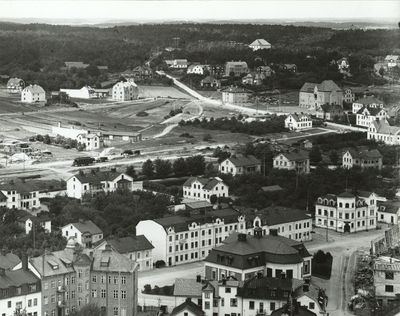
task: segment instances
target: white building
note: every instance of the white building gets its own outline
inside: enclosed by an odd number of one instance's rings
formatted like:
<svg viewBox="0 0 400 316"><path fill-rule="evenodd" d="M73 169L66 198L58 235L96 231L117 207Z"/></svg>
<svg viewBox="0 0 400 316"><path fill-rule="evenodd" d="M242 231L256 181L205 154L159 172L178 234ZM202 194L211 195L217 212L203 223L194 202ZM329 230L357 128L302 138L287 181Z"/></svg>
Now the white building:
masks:
<svg viewBox="0 0 400 316"><path fill-rule="evenodd" d="M356 125L365 127L369 127L372 122L375 121L386 121L389 116L385 110L380 108L371 108L363 107L357 112L356 117Z"/></svg>
<svg viewBox="0 0 400 316"><path fill-rule="evenodd" d="M364 107L371 108L379 109L383 109L386 107L385 106L384 102L378 99L373 96L368 96L364 95L364 97L353 102L352 107L352 113L355 114L361 109Z"/></svg>
<svg viewBox="0 0 400 316"><path fill-rule="evenodd" d="M95 249L106 249L106 244L110 245L112 249L132 260L136 261L138 265L138 271L149 271L153 269L153 256L152 252L154 247L147 239L144 235L139 235L135 236L130 236L121 238L115 237L105 240L95 247Z"/></svg>
<svg viewBox="0 0 400 316"><path fill-rule="evenodd" d="M308 152L295 150L290 152L283 152L277 155L273 159L273 168L283 169L290 170L294 170L300 173L310 173L310 167L309 156Z"/></svg>
<svg viewBox="0 0 400 316"><path fill-rule="evenodd" d="M337 104L342 106L343 102L343 90L339 87L331 80L325 80L320 84L310 83L306 82L300 90L299 97L299 106L305 108L318 110L322 104Z"/></svg>
<svg viewBox="0 0 400 316"><path fill-rule="evenodd" d="M99 149L101 147L102 141L101 137L97 134L93 133L82 133L77 136L77 142L85 145L85 150L87 150L87 151Z"/></svg>
<svg viewBox="0 0 400 316"><path fill-rule="evenodd" d="M80 89L60 89L60 92L64 92L68 94L70 98L76 98L87 99L94 98L95 96L95 89L94 89L89 86L85 86Z"/></svg>
<svg viewBox="0 0 400 316"><path fill-rule="evenodd" d="M6 208L16 208L27 209L36 208L40 207L39 193L39 189L32 182L12 181L12 182L0 184L0 192L2 192L6 199Z"/></svg>
<svg viewBox="0 0 400 316"><path fill-rule="evenodd" d="M373 263L373 271L375 294L375 298L377 299L377 303L381 306L386 306L396 299L396 293L400 293L400 260L388 257L378 257Z"/></svg>
<svg viewBox="0 0 400 316"><path fill-rule="evenodd" d="M344 232L355 233L361 231L367 231L372 229L376 229L377 214L378 208L378 201L385 201L386 199L378 196L376 193L363 191L358 191L356 195L349 192L344 192L338 195L328 194L317 199L316 206L315 223L316 227L325 228L339 232Z"/></svg>
<svg viewBox="0 0 400 316"><path fill-rule="evenodd" d="M21 102L31 103L36 102L46 101L46 95L45 90L41 87L37 85L31 85L24 88L21 93Z"/></svg>
<svg viewBox="0 0 400 316"><path fill-rule="evenodd" d="M190 65L187 69L187 74L198 74L203 75L206 68L206 66L204 65Z"/></svg>
<svg viewBox="0 0 400 316"><path fill-rule="evenodd" d="M262 49L269 49L273 46L271 44L264 39L257 39L248 46L254 51Z"/></svg>
<svg viewBox="0 0 400 316"><path fill-rule="evenodd" d="M131 78L124 82L122 81L118 83L113 86L112 97L113 100L122 101L134 100L138 99L139 93L138 87L137 86L132 78Z"/></svg>
<svg viewBox="0 0 400 316"><path fill-rule="evenodd" d="M46 215L45 214L41 215L38 214L37 216L28 214L30 215L28 215L24 216L17 219L17 220L23 228L24 226L25 232L26 234L30 234L29 233L35 225L35 227L41 227L48 233L52 232L51 231L51 219Z"/></svg>
<svg viewBox="0 0 400 316"><path fill-rule="evenodd" d="M400 201L398 200L389 200L378 204L379 205L378 210L378 218L377 216L378 222L384 222L390 224L396 225L399 223L400 209Z"/></svg>
<svg viewBox="0 0 400 316"><path fill-rule="evenodd" d="M367 139L373 139L376 141L381 141L388 145L400 145L400 127L394 126L390 126L388 122L384 121L376 121L378 120L374 121L369 125L367 135Z"/></svg>
<svg viewBox="0 0 400 316"><path fill-rule="evenodd" d="M285 122L285 128L287 128L291 130L303 130L312 128L312 120L310 116L305 114L301 114L293 113L295 114L290 114L286 117Z"/></svg>
<svg viewBox="0 0 400 316"><path fill-rule="evenodd" d="M187 198L197 200L203 200L210 201L210 196L215 195L218 197L227 197L229 196L228 192L229 188L226 184L225 185L221 179L217 177L210 178L194 177L190 177L183 185L183 198Z"/></svg>
<svg viewBox="0 0 400 316"><path fill-rule="evenodd" d="M383 166L383 157L377 149L368 150L358 149L349 149L342 155L342 167L348 169L352 168L354 166L358 166L362 169L369 168L374 168L381 170Z"/></svg>
<svg viewBox="0 0 400 316"><path fill-rule="evenodd" d="M62 232L62 235L68 239L73 238L77 242L83 246L89 248L94 244L98 242L103 239L103 233L101 229L96 226L93 222L89 220L85 221L86 220L81 220L76 223L71 223L66 225L61 228Z"/></svg>
<svg viewBox="0 0 400 316"><path fill-rule="evenodd" d="M93 195L99 192L113 192L119 189L125 189L133 191L133 178L126 174L125 173L117 172L115 168L112 168L111 171L100 171L93 169L88 173L84 173L82 169L78 174L76 174L67 180L67 195L74 198L81 199L83 194L88 193Z"/></svg>
<svg viewBox="0 0 400 316"><path fill-rule="evenodd" d="M224 174L230 173L233 175L241 174L256 173L261 173L261 162L256 158L252 155L245 156L241 155L234 155L226 159L219 164L219 172Z"/></svg>
<svg viewBox="0 0 400 316"><path fill-rule="evenodd" d="M76 129L75 126L71 126L67 128L61 126L61 121L60 123L59 121L57 126L52 126L52 132L53 134L62 136L66 138L77 139L78 135L83 134L88 134L89 132L88 130L80 129Z"/></svg>

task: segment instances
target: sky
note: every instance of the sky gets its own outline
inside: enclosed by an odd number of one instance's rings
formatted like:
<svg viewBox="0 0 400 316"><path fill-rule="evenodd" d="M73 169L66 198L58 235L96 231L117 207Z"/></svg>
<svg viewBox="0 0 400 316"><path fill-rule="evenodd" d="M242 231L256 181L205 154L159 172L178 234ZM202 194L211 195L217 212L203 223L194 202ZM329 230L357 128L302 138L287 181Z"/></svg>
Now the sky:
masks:
<svg viewBox="0 0 400 316"><path fill-rule="evenodd" d="M400 0L380 0L376 1L352 0L320 0L316 1L308 0L277 1L273 0L223 1L204 0L182 1L103 1L99 0L87 1L66 1L62 0L44 1L33 0L29 1L12 0L14 1L0 0L0 17L3 21L9 18L64 19L110 20L142 21L151 20L162 20L166 21L177 20L193 21L206 19L221 20L244 19L272 19L305 20L371 18L380 21L387 19L396 19L400 22Z"/></svg>

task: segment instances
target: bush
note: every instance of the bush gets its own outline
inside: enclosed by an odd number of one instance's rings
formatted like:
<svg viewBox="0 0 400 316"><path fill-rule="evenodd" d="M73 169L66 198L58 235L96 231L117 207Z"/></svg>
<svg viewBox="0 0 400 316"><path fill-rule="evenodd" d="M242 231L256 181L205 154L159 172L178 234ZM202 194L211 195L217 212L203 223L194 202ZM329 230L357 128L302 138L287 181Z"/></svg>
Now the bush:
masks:
<svg viewBox="0 0 400 316"><path fill-rule="evenodd" d="M140 117L144 117L150 115L148 113L144 111L141 111L137 113L136 116Z"/></svg>

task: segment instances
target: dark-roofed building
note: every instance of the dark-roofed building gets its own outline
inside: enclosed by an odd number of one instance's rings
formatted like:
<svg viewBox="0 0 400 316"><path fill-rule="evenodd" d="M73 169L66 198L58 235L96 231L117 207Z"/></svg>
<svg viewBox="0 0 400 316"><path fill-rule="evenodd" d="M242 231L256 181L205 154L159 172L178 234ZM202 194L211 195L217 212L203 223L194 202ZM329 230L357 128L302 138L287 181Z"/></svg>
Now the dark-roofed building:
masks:
<svg viewBox="0 0 400 316"><path fill-rule="evenodd" d="M246 103L248 100L248 93L245 89L237 87L230 87L223 90L222 91L222 102L225 103L233 103L231 104L238 103Z"/></svg>
<svg viewBox="0 0 400 316"><path fill-rule="evenodd" d="M239 76L244 73L248 73L249 71L248 65L247 62L243 61L230 61L225 63L225 76L230 76L231 73L234 73L234 76Z"/></svg>
<svg viewBox="0 0 400 316"><path fill-rule="evenodd" d="M11 182L5 183L0 184L0 191L6 198L6 208L16 208L27 209L36 208L40 207L39 193L39 189L33 182L16 180ZM4 197L0 197L4 201Z"/></svg>
<svg viewBox="0 0 400 316"><path fill-rule="evenodd" d="M154 77L153 76L153 71L149 66L145 65L141 66L138 66L136 67L132 70L133 74L136 78L142 79L146 79Z"/></svg>
<svg viewBox="0 0 400 316"><path fill-rule="evenodd" d="M372 263L374 287L375 293L375 297L379 306L386 306L393 302L396 298L400 292L400 260L394 258L381 256L375 259Z"/></svg>
<svg viewBox="0 0 400 316"><path fill-rule="evenodd" d="M252 155L245 156L241 155L233 155L226 159L219 164L219 172L224 174L230 173L233 175L253 173L261 173L261 161L256 158Z"/></svg>
<svg viewBox="0 0 400 316"><path fill-rule="evenodd" d="M385 201L386 199L378 196L376 193L360 191L355 194L346 191L338 195L330 194L319 197L315 205L315 223L316 227L326 228L340 232L345 232L354 233L360 231L367 231L371 229L376 229L376 222L378 206L378 201Z"/></svg>
<svg viewBox="0 0 400 316"><path fill-rule="evenodd" d="M375 120L369 125L367 135L367 139L373 139L376 141L381 141L388 145L400 145L400 127L396 126L391 126L387 121L383 120Z"/></svg>
<svg viewBox="0 0 400 316"><path fill-rule="evenodd" d="M28 266L27 257L23 257L24 263L20 268L13 270L5 270L4 268L0 268L0 312L4 315L15 315L13 311L22 310L26 311L26 315L38 316L42 316L41 295L41 283L39 278L35 274L28 270Z"/></svg>
<svg viewBox="0 0 400 316"><path fill-rule="evenodd" d="M343 108L341 105L335 104L323 104L318 110L316 115L318 119L319 118L326 120L339 120L343 118L344 114Z"/></svg>
<svg viewBox="0 0 400 316"><path fill-rule="evenodd" d="M342 164L343 168L351 169L354 166L358 166L362 169L368 168L372 168L381 170L383 166L383 157L377 149L349 149L345 151L342 157Z"/></svg>
<svg viewBox="0 0 400 316"><path fill-rule="evenodd" d="M343 90L339 87L331 80L324 80L321 84L309 83L306 82L300 90L299 99L299 106L304 107L310 109L314 109L318 110L322 104L337 104L341 106L343 103Z"/></svg>
<svg viewBox="0 0 400 316"><path fill-rule="evenodd" d="M373 96L370 96L364 95L364 97L357 100L353 102L352 107L352 113L355 114L361 109L364 107L371 108L380 109L384 109L386 104L382 101L378 99Z"/></svg>
<svg viewBox="0 0 400 316"><path fill-rule="evenodd" d="M203 87L214 88L216 89L221 87L221 83L220 80L216 79L215 78L211 76L207 76L207 77L201 80L201 86Z"/></svg>
<svg viewBox="0 0 400 316"><path fill-rule="evenodd" d="M378 205L378 221L392 224L396 225L399 223L400 209L400 200L387 200L389 201L380 202Z"/></svg>
<svg viewBox="0 0 400 316"><path fill-rule="evenodd" d="M389 116L386 111L386 110L379 108L371 108L363 106L357 113L356 116L356 125L357 125L365 127L369 127L372 122L375 121L386 121Z"/></svg>
<svg viewBox="0 0 400 316"><path fill-rule="evenodd" d="M209 202L212 195L216 195L218 197L229 197L229 191L228 193L229 188L220 178L216 177L209 178L197 177L190 177L183 185L183 198L198 200L204 200Z"/></svg>
<svg viewBox="0 0 400 316"><path fill-rule="evenodd" d="M50 217L46 214L42 213L40 213L35 216L36 215L27 214L25 215L17 218L17 220L22 227L24 227L26 234L30 234L29 233L33 228L34 227L42 227L46 232L50 233L51 231L51 221Z"/></svg>
<svg viewBox="0 0 400 316"><path fill-rule="evenodd" d="M289 301L292 300L292 301L293 302L289 302L282 307L278 309L277 309L270 314L270 316L315 316L320 315L310 310L306 307L302 306L295 300L293 300L290 297Z"/></svg>
<svg viewBox="0 0 400 316"><path fill-rule="evenodd" d="M175 307L172 311L170 315L173 316L204 316L205 314L201 307L193 302L189 299L186 299L183 303Z"/></svg>
<svg viewBox="0 0 400 316"><path fill-rule="evenodd" d="M294 170L300 173L310 173L309 160L309 156L308 152L299 150L294 150L289 152L283 152L277 155L273 159L273 167L279 169Z"/></svg>
<svg viewBox="0 0 400 316"><path fill-rule="evenodd" d="M175 279L173 296L175 297L175 307L182 303L189 298L191 300L201 307L202 301L202 290L205 284L201 280L200 275L196 279L182 278L177 278Z"/></svg>
<svg viewBox="0 0 400 316"><path fill-rule="evenodd" d="M94 195L100 192L112 192L118 189L126 189L132 192L133 188L133 178L126 174L121 172L117 172L115 168L114 168L109 171L99 171L93 168L90 172L86 173L81 171L73 176L67 180L67 195L74 198L81 199L83 194L88 193Z"/></svg>
<svg viewBox="0 0 400 316"><path fill-rule="evenodd" d="M231 237L225 240L223 245L213 248L205 260L205 275L208 280L221 280L231 276L240 281L250 278L256 273L260 272L264 276L278 278L284 276L289 279L293 278L300 279L306 278L311 276L311 255L306 248L303 243L284 237L278 235L277 230L270 230L270 235L264 235L261 227L254 230L254 235L249 235L241 233L232 235Z"/></svg>
<svg viewBox="0 0 400 316"><path fill-rule="evenodd" d="M71 223L66 225L61 228L62 232L62 235L68 239L71 237L75 239L75 241L87 248L91 248L93 244L98 242L103 238L103 234L102 230L98 227L90 220L81 220L76 223Z"/></svg>
<svg viewBox="0 0 400 316"><path fill-rule="evenodd" d="M261 187L261 190L265 192L274 192L283 191L284 189L278 185L269 185L271 186L267 186Z"/></svg>
<svg viewBox="0 0 400 316"><path fill-rule="evenodd" d="M312 120L310 116L306 114L300 113L302 114L293 113L288 115L285 119L285 128L287 128L291 130L301 130L308 129L312 128Z"/></svg>
<svg viewBox="0 0 400 316"><path fill-rule="evenodd" d="M11 253L7 253L7 252L5 248L0 251L0 268L7 270L11 270L21 262L21 259L15 254Z"/></svg>
<svg viewBox="0 0 400 316"><path fill-rule="evenodd" d="M67 315L71 312L79 309L83 306L90 303L97 305L105 316L124 315L136 315L138 298L137 287L137 263L108 247L104 250L96 250L82 249L74 244L74 240L70 239L65 249L61 251L47 252L41 256L30 259L28 265L29 269L41 280L41 302L42 315Z"/></svg>
<svg viewBox="0 0 400 316"><path fill-rule="evenodd" d="M110 245L114 250L121 254L138 263L138 271L148 271L153 269L153 256L152 252L154 247L143 234L136 236L131 236L119 238L120 237L114 237L104 240L94 247L96 249L105 249L106 245Z"/></svg>

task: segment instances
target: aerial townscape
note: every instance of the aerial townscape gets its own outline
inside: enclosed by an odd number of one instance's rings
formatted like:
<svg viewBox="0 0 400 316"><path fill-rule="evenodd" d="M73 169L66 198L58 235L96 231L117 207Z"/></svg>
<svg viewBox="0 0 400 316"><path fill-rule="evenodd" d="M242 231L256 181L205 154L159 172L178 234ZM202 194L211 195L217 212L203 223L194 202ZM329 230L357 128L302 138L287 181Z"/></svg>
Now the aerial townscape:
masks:
<svg viewBox="0 0 400 316"><path fill-rule="evenodd" d="M0 316L365 316L400 316L400 24L392 14L400 12L400 3L387 1L384 11L379 1L369 1L366 8L358 1L343 1L349 11L343 16L318 16L318 12L344 13L334 1L324 1L324 6L313 1L283 1L290 9L275 1L266 1L280 18L268 15L264 1L224 1L217 6L210 1L111 1L88 2L6 1L0 4Z"/></svg>

